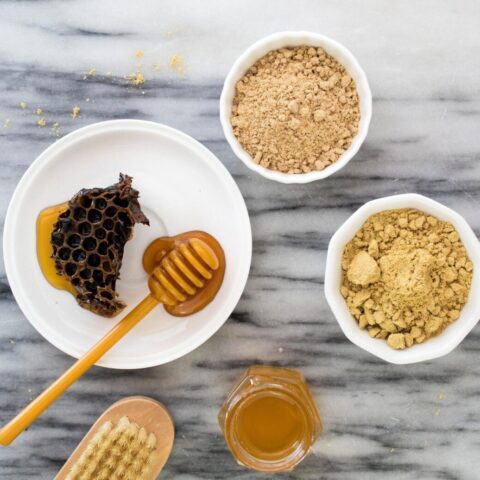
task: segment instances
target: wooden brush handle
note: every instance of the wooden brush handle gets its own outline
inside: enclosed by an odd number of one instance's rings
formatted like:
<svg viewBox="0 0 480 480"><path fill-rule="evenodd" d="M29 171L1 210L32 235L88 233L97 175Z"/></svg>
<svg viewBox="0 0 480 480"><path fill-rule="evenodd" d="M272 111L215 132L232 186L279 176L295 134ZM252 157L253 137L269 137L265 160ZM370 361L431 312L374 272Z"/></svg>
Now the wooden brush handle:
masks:
<svg viewBox="0 0 480 480"><path fill-rule="evenodd" d="M13 419L5 426L0 431L0 444L5 446L10 444L14 439L34 421L60 396L110 349L122 338L159 303L152 295L148 295L128 314L117 324L97 343L75 363L57 380L44 391Z"/></svg>

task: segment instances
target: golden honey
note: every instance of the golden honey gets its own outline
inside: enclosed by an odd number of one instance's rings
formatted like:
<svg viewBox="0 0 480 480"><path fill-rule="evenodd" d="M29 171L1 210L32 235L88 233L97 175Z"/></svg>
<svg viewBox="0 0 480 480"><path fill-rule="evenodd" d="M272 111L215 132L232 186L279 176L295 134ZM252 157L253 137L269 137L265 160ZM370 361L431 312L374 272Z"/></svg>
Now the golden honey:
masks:
<svg viewBox="0 0 480 480"><path fill-rule="evenodd" d="M37 219L36 231L37 247L37 256L41 270L49 283L57 289L66 290L76 296L76 292L73 286L69 283L65 277L57 274L54 260L52 258L53 249L51 243L51 237L54 225L58 220L59 215L68 209L68 203L61 204L49 207L41 211Z"/></svg>
<svg viewBox="0 0 480 480"><path fill-rule="evenodd" d="M264 366L253 366L246 371L232 389L221 409L218 418L228 446L238 463L259 471L270 472L290 471L306 456L322 429L319 413L314 399L301 373L294 370Z"/></svg>
<svg viewBox="0 0 480 480"><path fill-rule="evenodd" d="M208 233L200 231L191 231L170 237L162 237L155 240L148 246L143 256L143 268L150 276L149 287L153 293L158 295L160 286L157 280L163 281L162 296L162 301L167 312L175 316L186 316L200 311L214 299L222 284L226 267L224 251L218 241ZM165 286L169 293L165 296Z"/></svg>

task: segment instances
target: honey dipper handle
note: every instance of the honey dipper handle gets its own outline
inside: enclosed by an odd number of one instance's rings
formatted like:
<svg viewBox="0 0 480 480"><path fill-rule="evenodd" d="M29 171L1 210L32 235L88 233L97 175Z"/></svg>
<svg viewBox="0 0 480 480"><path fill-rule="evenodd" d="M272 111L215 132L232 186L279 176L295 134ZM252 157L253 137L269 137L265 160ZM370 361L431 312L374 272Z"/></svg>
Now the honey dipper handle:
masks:
<svg viewBox="0 0 480 480"><path fill-rule="evenodd" d="M5 446L10 444L14 439L34 421L60 396L112 347L122 338L159 303L152 295L148 295L129 313L118 323L97 343L76 362L58 379L44 391L13 419L5 426L0 431L0 444Z"/></svg>

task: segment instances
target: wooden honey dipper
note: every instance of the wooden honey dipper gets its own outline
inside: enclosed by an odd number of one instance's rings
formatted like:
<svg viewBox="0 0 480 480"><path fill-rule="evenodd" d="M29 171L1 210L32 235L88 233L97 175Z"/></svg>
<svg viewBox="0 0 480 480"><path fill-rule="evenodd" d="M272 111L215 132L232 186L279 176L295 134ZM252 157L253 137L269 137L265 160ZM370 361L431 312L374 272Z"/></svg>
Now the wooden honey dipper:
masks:
<svg viewBox="0 0 480 480"><path fill-rule="evenodd" d="M148 283L150 293L118 323L97 343L70 367L64 374L45 390L12 420L0 430L0 445L8 445L39 416L78 379L135 326L155 307L160 303L164 304L167 311L173 315L180 316L190 315L200 310L213 300L223 281L225 269L225 257L222 247L214 237L202 231L191 231L172 237L164 237L153 241L144 253L143 262L144 268L150 276Z"/></svg>

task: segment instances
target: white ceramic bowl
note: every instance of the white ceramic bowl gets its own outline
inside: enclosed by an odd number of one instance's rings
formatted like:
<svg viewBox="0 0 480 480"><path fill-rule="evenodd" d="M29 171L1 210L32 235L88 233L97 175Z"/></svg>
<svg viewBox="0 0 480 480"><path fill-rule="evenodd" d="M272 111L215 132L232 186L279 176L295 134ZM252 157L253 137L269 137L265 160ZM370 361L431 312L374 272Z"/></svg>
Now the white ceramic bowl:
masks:
<svg viewBox="0 0 480 480"><path fill-rule="evenodd" d="M367 135L372 113L372 97L367 78L363 70L351 52L339 43L325 36L316 33L301 31L287 31L273 34L258 41L249 47L234 63L226 78L220 99L220 118L225 137L236 155L244 162L247 167L268 179L288 184L295 183L306 183L325 178L336 172L345 166L358 151ZM330 165L323 170L301 174L288 174L268 169L254 162L250 155L243 149L234 134L230 120L232 103L234 98L236 84L256 61L273 49L306 45L323 48L343 65L351 77L355 80L360 103L361 117L357 134L354 138L351 146L335 163Z"/></svg>
<svg viewBox="0 0 480 480"><path fill-rule="evenodd" d="M75 131L52 144L31 165L18 184L8 209L4 230L4 253L6 273L15 298L26 317L47 340L66 353L78 358L109 330L128 311L148 294L147 277L141 265L143 251L154 238L192 230L204 230L215 236L223 246L226 257L226 270L223 284L213 302L196 314L181 318L171 316L159 305L97 363L103 367L130 369L160 365L184 355L200 345L216 332L228 318L239 300L247 280L251 258L251 232L247 209L238 187L222 163L208 150L192 138L174 129L156 123L137 120L117 120L94 124ZM46 281L39 267L36 254L36 218L43 208L66 201L82 187L107 186L117 181L119 172L132 175L134 187L139 190L141 207L150 220L150 227L136 224L133 237L126 245L120 279L117 286L120 296L128 305L124 312L112 319L103 318L79 307L71 294L54 288Z"/></svg>
<svg viewBox="0 0 480 480"><path fill-rule="evenodd" d="M348 339L358 346L378 357L388 362L396 364L409 364L429 360L440 357L449 353L461 342L477 323L480 318L480 297L478 293L480 289L480 244L474 232L462 216L438 202L417 194L403 194L370 201L357 210L337 231L331 239L328 250L325 278L325 292L327 300L341 328ZM340 293L340 289L342 277L341 260L344 248L370 216L385 209L416 208L440 219L452 223L458 231L474 267L471 289L468 301L462 310L460 318L449 326L439 336L401 351L390 348L384 340L371 338L366 331L359 328L357 322L349 312L345 300Z"/></svg>

